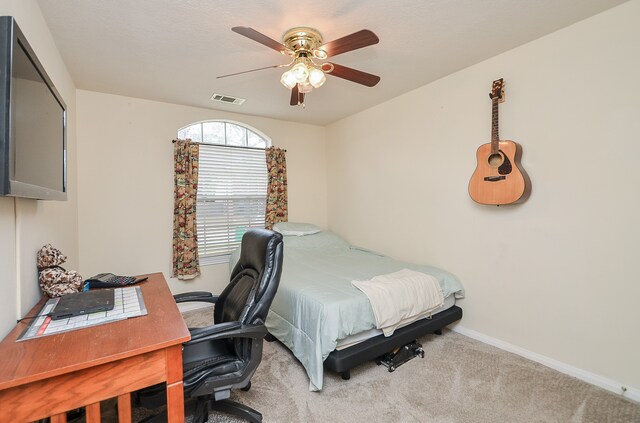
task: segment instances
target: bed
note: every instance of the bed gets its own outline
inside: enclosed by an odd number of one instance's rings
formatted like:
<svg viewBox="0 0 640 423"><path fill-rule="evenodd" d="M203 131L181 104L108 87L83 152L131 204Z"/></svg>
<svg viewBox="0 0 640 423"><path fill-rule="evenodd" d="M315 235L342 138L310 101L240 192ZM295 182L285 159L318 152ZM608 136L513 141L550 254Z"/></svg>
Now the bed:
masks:
<svg viewBox="0 0 640 423"><path fill-rule="evenodd" d="M280 285L269 312L266 325L271 335L288 347L305 368L310 380L310 390L322 390L324 366L341 374L347 380L351 368L365 361L373 359L424 334L437 332L445 326L461 318L462 310L454 304L456 298L463 298L464 292L461 283L449 272L433 267L400 262L378 253L349 245L344 239L329 231L292 231L280 230L284 236L284 263ZM392 336L386 337L376 331L376 322L370 302L365 294L350 284L354 280L362 280L397 271L403 269L410 269L433 276L437 279L445 299L443 306L433 312L431 316L396 330ZM232 257L229 265L234 266L238 255L237 251Z"/></svg>

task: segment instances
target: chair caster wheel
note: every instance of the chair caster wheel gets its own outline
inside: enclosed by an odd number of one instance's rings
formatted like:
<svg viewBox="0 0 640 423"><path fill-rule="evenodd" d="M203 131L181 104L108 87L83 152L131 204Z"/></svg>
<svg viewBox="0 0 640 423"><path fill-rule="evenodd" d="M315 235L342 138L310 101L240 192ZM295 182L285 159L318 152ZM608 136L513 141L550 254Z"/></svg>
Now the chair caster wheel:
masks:
<svg viewBox="0 0 640 423"><path fill-rule="evenodd" d="M389 365L388 371L391 372L395 371L396 367L392 365L390 367Z"/></svg>
<svg viewBox="0 0 640 423"><path fill-rule="evenodd" d="M250 390L251 386L251 382L249 382L246 387L241 388L241 390L246 392Z"/></svg>
<svg viewBox="0 0 640 423"><path fill-rule="evenodd" d="M378 365L378 366L382 364L381 360L377 359L375 361L376 365Z"/></svg>

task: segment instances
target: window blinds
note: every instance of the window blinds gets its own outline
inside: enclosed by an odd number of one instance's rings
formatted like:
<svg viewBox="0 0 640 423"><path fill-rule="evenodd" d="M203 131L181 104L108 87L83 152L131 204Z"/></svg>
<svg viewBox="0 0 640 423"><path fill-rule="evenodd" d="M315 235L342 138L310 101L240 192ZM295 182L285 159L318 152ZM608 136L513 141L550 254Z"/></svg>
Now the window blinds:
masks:
<svg viewBox="0 0 640 423"><path fill-rule="evenodd" d="M221 263L228 260L228 255L239 246L244 232L250 228L264 228L267 184L267 173L264 150L260 149L200 144L199 177L196 209L199 253L201 264Z"/></svg>

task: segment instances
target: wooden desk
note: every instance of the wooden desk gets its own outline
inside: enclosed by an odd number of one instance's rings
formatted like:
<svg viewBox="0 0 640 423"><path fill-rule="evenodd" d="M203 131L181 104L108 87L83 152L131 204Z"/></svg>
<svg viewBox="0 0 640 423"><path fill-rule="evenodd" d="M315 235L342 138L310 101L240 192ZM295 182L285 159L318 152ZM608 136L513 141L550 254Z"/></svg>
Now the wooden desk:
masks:
<svg viewBox="0 0 640 423"><path fill-rule="evenodd" d="M66 422L66 411L86 406L87 423L100 422L100 400L118 397L119 422L131 422L131 392L162 382L167 382L168 416L170 422L184 422L184 404L182 374L182 344L191 338L162 273L150 274L148 281L140 284L148 315L25 341L14 342L31 321L21 322L0 344L0 422L28 422L51 416L52 423ZM45 303L43 299L26 316L34 316Z"/></svg>

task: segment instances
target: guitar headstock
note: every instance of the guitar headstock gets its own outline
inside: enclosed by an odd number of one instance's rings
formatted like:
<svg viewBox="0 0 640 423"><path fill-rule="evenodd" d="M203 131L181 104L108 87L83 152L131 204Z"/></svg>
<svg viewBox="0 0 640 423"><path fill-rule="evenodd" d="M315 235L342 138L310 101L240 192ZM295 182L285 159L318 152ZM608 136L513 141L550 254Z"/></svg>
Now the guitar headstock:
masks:
<svg viewBox="0 0 640 423"><path fill-rule="evenodd" d="M504 96L503 86L505 85L503 82L503 78L500 78L500 79L493 81L491 93L489 95L492 100L497 98L499 102L504 102L505 99Z"/></svg>

